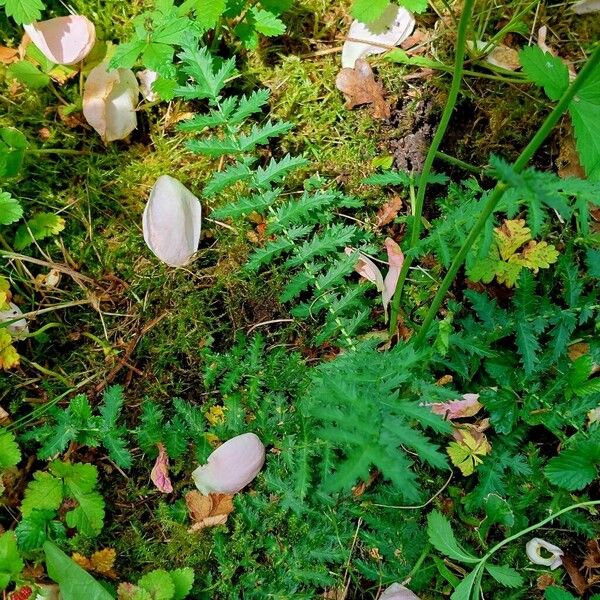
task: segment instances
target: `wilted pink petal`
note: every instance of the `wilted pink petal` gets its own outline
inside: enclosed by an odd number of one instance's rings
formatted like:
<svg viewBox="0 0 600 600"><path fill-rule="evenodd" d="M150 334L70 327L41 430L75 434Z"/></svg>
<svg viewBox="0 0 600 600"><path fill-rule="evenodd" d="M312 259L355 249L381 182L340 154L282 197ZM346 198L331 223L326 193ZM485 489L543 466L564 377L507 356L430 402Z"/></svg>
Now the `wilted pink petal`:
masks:
<svg viewBox="0 0 600 600"><path fill-rule="evenodd" d="M182 266L188 263L198 248L201 231L201 206L199 201L186 187L173 177L164 175L157 179L151 191L150 196L143 213L142 223L144 239L150 249L160 260L173 267Z"/></svg>
<svg viewBox="0 0 600 600"><path fill-rule="evenodd" d="M399 583L394 583L385 590L383 592L379 598L379 600L420 600L420 598L407 588Z"/></svg>
<svg viewBox="0 0 600 600"><path fill-rule="evenodd" d="M163 444L159 443L158 445L159 453L154 466L151 472L151 480L160 491L166 493L172 493L173 489L168 470L169 470L169 457Z"/></svg>
<svg viewBox="0 0 600 600"><path fill-rule="evenodd" d="M370 282L375 284L379 292L382 292L384 288L384 283L382 273L374 262L364 254L359 253L357 263L355 267L355 271ZM352 248L346 247L345 249L345 253L350 256L355 252Z"/></svg>
<svg viewBox="0 0 600 600"><path fill-rule="evenodd" d="M234 494L238 492L251 482L261 470L265 460L265 447L257 436L252 433L246 433L232 438L217 448L208 458L206 464L197 468L192 474L196 486L201 493L205 495L216 492L226 494Z"/></svg>
<svg viewBox="0 0 600 600"><path fill-rule="evenodd" d="M83 97L83 114L88 123L95 129L105 142L123 139L129 135L137 126L137 116L135 110L139 96L139 85L133 72L129 69L118 69L108 72L106 63L102 63L90 71L85 83Z"/></svg>
<svg viewBox="0 0 600 600"><path fill-rule="evenodd" d="M95 42L95 25L84 16L70 15L24 25L25 30L32 42L42 53L49 60L54 63L64 65L71 65L81 61L90 53Z"/></svg>
<svg viewBox="0 0 600 600"><path fill-rule="evenodd" d="M399 277L404 261L404 256L398 244L390 238L387 238L384 243L388 256L389 268L384 281L384 288L382 294L382 299L384 310L387 316L387 307L395 292Z"/></svg>
<svg viewBox="0 0 600 600"><path fill-rule="evenodd" d="M446 420L451 420L459 418L464 418L471 417L478 413L482 406L482 405L479 401L479 394L464 394L462 400L458 400L442 403L433 403L428 405L433 413L443 416Z"/></svg>

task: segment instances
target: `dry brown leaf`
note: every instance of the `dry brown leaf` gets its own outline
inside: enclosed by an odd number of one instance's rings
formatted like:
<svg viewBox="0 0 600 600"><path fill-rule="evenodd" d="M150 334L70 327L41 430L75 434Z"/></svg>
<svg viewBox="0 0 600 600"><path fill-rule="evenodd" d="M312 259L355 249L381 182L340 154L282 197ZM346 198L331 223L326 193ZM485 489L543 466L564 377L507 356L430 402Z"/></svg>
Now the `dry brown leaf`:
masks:
<svg viewBox="0 0 600 600"><path fill-rule="evenodd" d="M385 204L381 206L377 214L376 223L379 228L393 221L397 216L400 209L402 208L403 202L400 196L392 196Z"/></svg>
<svg viewBox="0 0 600 600"><path fill-rule="evenodd" d="M555 585L555 580L551 575L547 574L543 574L537 578L537 586L536 584L537 589L543 591L552 586Z"/></svg>
<svg viewBox="0 0 600 600"><path fill-rule="evenodd" d="M186 494L185 499L192 525L188 532L196 532L208 527L224 524L227 520L228 516L233 510L233 495L225 494L215 494L204 495L194 489Z"/></svg>
<svg viewBox="0 0 600 600"><path fill-rule="evenodd" d="M384 89L382 85L376 81L369 63L360 59L356 61L354 69L348 68L341 69L336 79L336 86L344 95L346 99L346 108L351 109L357 106L368 104L373 104L373 117L380 119L389 119L390 115L390 109L384 98Z"/></svg>
<svg viewBox="0 0 600 600"><path fill-rule="evenodd" d="M116 558L116 551L112 548L105 548L95 552L91 555L90 560L92 567L96 572L108 577L115 578L116 574L114 570L114 565Z"/></svg>
<svg viewBox="0 0 600 600"><path fill-rule="evenodd" d="M587 551L585 559L583 564L586 568L590 569L600 569L600 540L597 539L588 541L587 546Z"/></svg>
<svg viewBox="0 0 600 600"><path fill-rule="evenodd" d="M579 155L576 149L574 137L571 128L567 132L559 137L559 155L557 161L557 170L559 177L564 178L575 177L585 179L586 177L585 172L580 163Z"/></svg>
<svg viewBox="0 0 600 600"><path fill-rule="evenodd" d="M86 557L78 552L74 552L70 558L78 565L87 571L89 571L93 568L90 560Z"/></svg>
<svg viewBox="0 0 600 600"><path fill-rule="evenodd" d="M347 595L347 591L345 587L341 587L337 588L331 588L326 590L323 594L323 600L346 600Z"/></svg>
<svg viewBox="0 0 600 600"><path fill-rule="evenodd" d="M486 60L491 64L508 70L515 71L521 67L518 52L514 49L504 45L498 45L487 55Z"/></svg>
<svg viewBox="0 0 600 600"><path fill-rule="evenodd" d="M0 63L8 65L19 60L19 54L18 49L9 48L4 46L0 46Z"/></svg>
<svg viewBox="0 0 600 600"><path fill-rule="evenodd" d="M586 580L579 570L579 569L573 557L568 554L566 554L561 557L562 563L570 578L572 585L580 596L584 594L588 588L588 584Z"/></svg>
<svg viewBox="0 0 600 600"><path fill-rule="evenodd" d="M0 424L4 424L8 422L9 418L9 414L6 410L1 407L0 408Z"/></svg>

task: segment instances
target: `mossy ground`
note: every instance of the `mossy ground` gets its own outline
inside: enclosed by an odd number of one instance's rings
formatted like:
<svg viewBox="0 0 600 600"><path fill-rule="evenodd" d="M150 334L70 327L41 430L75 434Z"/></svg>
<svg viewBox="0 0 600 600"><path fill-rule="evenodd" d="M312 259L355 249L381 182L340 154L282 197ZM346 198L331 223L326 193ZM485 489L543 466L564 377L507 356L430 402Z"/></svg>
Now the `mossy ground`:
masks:
<svg viewBox="0 0 600 600"><path fill-rule="evenodd" d="M175 131L177 117L191 108L178 103L151 107L140 115L141 126L129 142L104 145L87 125L60 117L58 99L48 90L30 91L17 86L0 70L0 125L18 127L37 148L75 149L82 153L72 156L48 154L28 161L22 177L3 186L21 200L28 216L42 210L58 212L66 219L66 230L34 254L49 264L44 268L17 258L2 266L24 311L81 301L88 303L48 312L29 325L34 330L53 323L48 332L19 346L22 366L0 380L0 401L17 418L77 386L89 394L109 376L127 385L128 411L134 414L147 397L161 403L178 396L197 402L204 392L202 349L209 345L227 350L238 335L263 322L289 317L276 300L282 282L269 272L250 277L241 268L254 243L253 230L232 229L209 219L213 201L206 203L201 249L195 262L186 269L170 270L159 264L144 246L140 217L152 183L161 174L173 174L199 195L214 165L185 151L183 135ZM295 128L278 142L276 152L304 153L313 163L305 172L338 180L348 193L368 195L360 180L373 171L372 159L389 154L394 132L390 125L372 118L368 107L348 112L335 84L343 33L349 24L347 3L306 0L289 15L287 36L262 41L259 51L239 57L240 76L233 85L248 91L264 85L272 90L271 117L291 121ZM147 472L124 477L102 462L106 490L117 490L110 505L110 522L103 539L113 544L126 560L126 571L139 572L148 567L201 566L212 551L208 540L190 537L180 522L182 505L167 506L148 484ZM476 165L485 165L491 151L513 158L546 113L541 94L534 97L538 112L531 113L531 89L489 81L469 78L443 151ZM100 36L115 41L127 38L133 16L151 5L150 1L72 0L72 7L95 21ZM378 72L393 105L410 89L433 99L434 112L442 109L450 77L436 72L407 85L401 78L407 68L377 60ZM587 40L598 38L598 24L591 18L575 18L560 9L549 17L561 54L581 58ZM304 324L281 323L261 328L270 345L286 345L303 350ZM64 272L57 289L36 288L34 276L47 272L54 262L89 277L81 282ZM435 44L441 58L451 65L453 33L449 27ZM68 103L78 103L78 87L68 85L57 91ZM6 44L18 44L17 32L5 22L0 24ZM529 28L547 16L531 12L523 19ZM368 200L374 212L384 198L377 192ZM555 139L545 153L550 163L557 152ZM490 2L479 2L481 14ZM185 466L175 464L175 474ZM227 199L214 200L214 207ZM508 16L515 8L506 6Z"/></svg>

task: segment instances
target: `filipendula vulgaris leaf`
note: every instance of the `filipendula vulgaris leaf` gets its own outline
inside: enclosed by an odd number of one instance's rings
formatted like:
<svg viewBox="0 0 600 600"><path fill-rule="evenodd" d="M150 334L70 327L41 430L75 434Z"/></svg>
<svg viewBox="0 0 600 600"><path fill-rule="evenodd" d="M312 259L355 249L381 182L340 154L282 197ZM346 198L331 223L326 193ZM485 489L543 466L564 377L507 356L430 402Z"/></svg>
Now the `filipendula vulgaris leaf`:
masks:
<svg viewBox="0 0 600 600"><path fill-rule="evenodd" d="M85 570L77 564L63 552L52 542L46 541L43 546L46 559L46 565L49 577L59 585L62 600L102 600L114 600L111 594Z"/></svg>
<svg viewBox="0 0 600 600"><path fill-rule="evenodd" d="M16 250L20 251L31 245L34 241L38 241L54 235L58 235L65 228L65 220L61 217L52 213L40 213L31 219L25 224L19 226L15 235L14 245Z"/></svg>
<svg viewBox="0 0 600 600"><path fill-rule="evenodd" d="M23 210L19 201L11 196L8 192L4 192L0 190L0 225L8 225L17 222L23 215Z"/></svg>
<svg viewBox="0 0 600 600"><path fill-rule="evenodd" d="M449 558L471 564L478 563L480 559L474 556L462 547L455 538L451 525L447 518L439 512L435 510L427 516L427 531L430 543L440 552Z"/></svg>
<svg viewBox="0 0 600 600"><path fill-rule="evenodd" d="M0 6L4 6L7 16L12 17L18 25L27 24L40 20L42 11L44 10L44 3L40 0L0 0Z"/></svg>
<svg viewBox="0 0 600 600"><path fill-rule="evenodd" d="M9 585L10 581L16 579L24 568L24 564L18 549L16 539L14 532L8 531L0 534L0 590L4 590Z"/></svg>
<svg viewBox="0 0 600 600"><path fill-rule="evenodd" d="M227 4L226 0L196 0L193 6L196 21L202 29L207 30L214 28L217 24L218 20L222 16L226 9Z"/></svg>
<svg viewBox="0 0 600 600"><path fill-rule="evenodd" d="M21 459L21 453L18 444L17 444L13 433L1 427L0 432L0 472L13 467L17 465Z"/></svg>

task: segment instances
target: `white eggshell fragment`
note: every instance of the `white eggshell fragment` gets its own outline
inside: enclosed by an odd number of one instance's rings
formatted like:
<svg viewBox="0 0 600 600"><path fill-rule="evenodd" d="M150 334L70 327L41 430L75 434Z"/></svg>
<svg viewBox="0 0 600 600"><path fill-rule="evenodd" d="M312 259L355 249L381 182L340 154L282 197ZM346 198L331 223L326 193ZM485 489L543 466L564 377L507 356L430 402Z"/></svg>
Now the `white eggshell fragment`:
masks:
<svg viewBox="0 0 600 600"><path fill-rule="evenodd" d="M407 588L399 583L394 583L385 590L379 598L379 600L420 600L420 598Z"/></svg>
<svg viewBox="0 0 600 600"><path fill-rule="evenodd" d="M23 318L9 324L6 328L13 337L18 338L23 335L27 335L29 332L27 321ZM9 310L0 311L0 323L11 321L23 314L20 308L12 302L9 302Z"/></svg>
<svg viewBox="0 0 600 600"><path fill-rule="evenodd" d="M391 3L381 17L375 21L368 24L362 23L356 20L352 23L342 50L342 68L354 68L356 60L370 55L382 53L399 44L411 35L415 25L415 20L411 11Z"/></svg>
<svg viewBox="0 0 600 600"><path fill-rule="evenodd" d="M89 54L93 47L96 39L94 24L84 16L76 15L70 15L24 25L25 30L32 42L42 53L46 58L54 63L62 65L70 65L80 62Z"/></svg>
<svg viewBox="0 0 600 600"><path fill-rule="evenodd" d="M144 240L155 256L168 265L174 267L182 266L188 263L198 248L200 239L201 227L201 205L198 199L186 187L173 177L164 175L157 179L152 189L144 211L142 220Z"/></svg>
<svg viewBox="0 0 600 600"><path fill-rule="evenodd" d="M83 114L89 124L95 129L105 142L123 139L129 135L137 126L137 116L135 110L139 96L139 86L134 73L129 69L117 69L109 72L106 67L106 63L102 63L91 70L85 83L83 97Z"/></svg>
<svg viewBox="0 0 600 600"><path fill-rule="evenodd" d="M588 14L600 11L600 0L580 0L574 4L572 8L575 13L580 15L584 14Z"/></svg>
<svg viewBox="0 0 600 600"><path fill-rule="evenodd" d="M197 468L192 474L196 486L202 494L217 493L234 494L240 491L254 479L263 467L265 460L265 447L257 436L252 433L245 433L229 440L216 449L208 458L207 463Z"/></svg>
<svg viewBox="0 0 600 600"><path fill-rule="evenodd" d="M526 553L529 559L532 563L549 567L553 570L560 566L562 563L563 550L556 546L540 538L532 538L526 545ZM541 551L543 548L548 556L542 556Z"/></svg>

